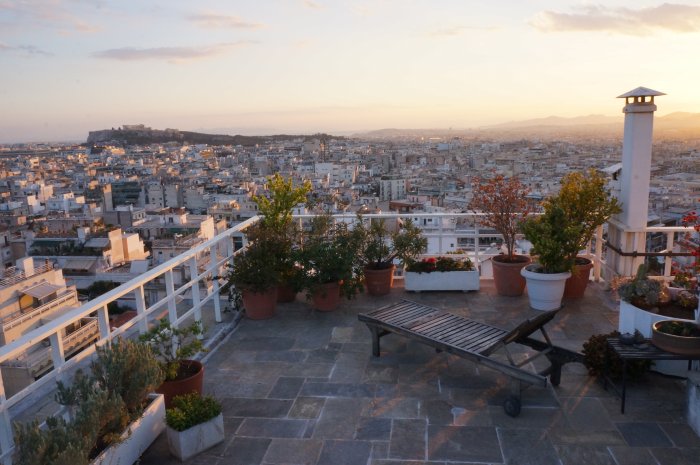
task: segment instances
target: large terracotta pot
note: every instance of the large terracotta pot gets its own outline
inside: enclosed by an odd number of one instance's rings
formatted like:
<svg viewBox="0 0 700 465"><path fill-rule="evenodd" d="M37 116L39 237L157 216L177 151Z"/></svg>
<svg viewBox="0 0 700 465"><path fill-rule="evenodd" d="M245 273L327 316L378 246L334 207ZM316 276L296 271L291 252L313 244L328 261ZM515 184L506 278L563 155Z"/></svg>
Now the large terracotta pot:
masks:
<svg viewBox="0 0 700 465"><path fill-rule="evenodd" d="M246 316L251 319L256 320L268 319L274 317L277 301L277 287L268 290L268 291L260 293L247 290L242 290L242 298Z"/></svg>
<svg viewBox="0 0 700 465"><path fill-rule="evenodd" d="M297 293L291 285L286 284L278 285L277 292L277 303L286 303L293 302L296 298Z"/></svg>
<svg viewBox="0 0 700 465"><path fill-rule="evenodd" d="M505 296L521 296L524 291L526 283L525 278L520 275L521 269L531 262L530 256L514 255L515 262L506 261L507 255L499 255L492 258L492 263L494 284L498 295Z"/></svg>
<svg viewBox="0 0 700 465"><path fill-rule="evenodd" d="M586 258L581 257L577 257L572 275L566 282L564 293L564 298L582 298L585 292L590 276L590 272L593 267L592 261Z"/></svg>
<svg viewBox="0 0 700 465"><path fill-rule="evenodd" d="M393 283L395 265L391 265L389 268L377 269L365 267L364 272L365 284L369 295L379 296L388 294L391 290Z"/></svg>
<svg viewBox="0 0 700 465"><path fill-rule="evenodd" d="M201 362L193 360L181 360L178 372L178 378L171 381L164 381L156 390L156 392L164 395L166 409L171 407L172 398L179 395L188 394L192 392L196 392L202 394L204 367Z"/></svg>
<svg viewBox="0 0 700 465"><path fill-rule="evenodd" d="M314 292L312 296L312 304L315 309L326 312L335 310L338 306L340 302L340 284L337 282L321 284Z"/></svg>

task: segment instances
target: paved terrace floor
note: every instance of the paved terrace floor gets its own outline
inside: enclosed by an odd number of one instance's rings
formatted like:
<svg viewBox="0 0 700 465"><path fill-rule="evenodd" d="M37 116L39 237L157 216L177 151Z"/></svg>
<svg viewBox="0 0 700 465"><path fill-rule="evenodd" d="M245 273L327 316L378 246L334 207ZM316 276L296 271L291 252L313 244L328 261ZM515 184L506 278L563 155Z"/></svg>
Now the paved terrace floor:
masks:
<svg viewBox="0 0 700 465"><path fill-rule="evenodd" d="M409 293L398 287L381 299L362 295L330 314L312 311L299 294L297 302L280 305L276 318L264 321L242 320L235 332L210 356L206 364L205 390L223 401L226 441L190 460L187 464L238 465L464 465L468 464L605 465L676 465L700 463L700 440L685 422L685 385L683 381L652 373L629 387L626 414L620 414L620 399L606 390L579 364L566 364L560 387L528 388L523 393L523 407L519 418L508 417L500 406L509 392L509 379L502 374L391 334L382 339L382 357L372 358L369 330L357 321L357 314L405 298L509 329L536 312L528 308L527 298L497 297L490 281L482 281L482 291L471 293ZM583 300L565 302L565 306L548 328L555 344L578 350L590 335L609 332L617 326L616 304L594 284ZM181 463L168 455L166 439L163 434L141 459L141 465Z"/></svg>

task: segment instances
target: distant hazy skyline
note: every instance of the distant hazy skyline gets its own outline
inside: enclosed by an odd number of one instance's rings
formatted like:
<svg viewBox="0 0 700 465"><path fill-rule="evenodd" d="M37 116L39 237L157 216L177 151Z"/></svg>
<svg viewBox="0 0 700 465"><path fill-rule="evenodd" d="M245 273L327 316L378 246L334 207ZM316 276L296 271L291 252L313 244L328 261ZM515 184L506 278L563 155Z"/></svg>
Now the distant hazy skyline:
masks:
<svg viewBox="0 0 700 465"><path fill-rule="evenodd" d="M0 142L84 139L91 130L141 123L152 127L203 130L222 128L241 134L343 132L389 128L467 128L527 118L597 114L619 116L623 102L614 97L640 85L668 93L657 101L660 115L678 111L700 112L700 46L700 0L672 4L646 0L615 0L597 4L563 0L364 0L296 0L182 1L0 0Z"/></svg>

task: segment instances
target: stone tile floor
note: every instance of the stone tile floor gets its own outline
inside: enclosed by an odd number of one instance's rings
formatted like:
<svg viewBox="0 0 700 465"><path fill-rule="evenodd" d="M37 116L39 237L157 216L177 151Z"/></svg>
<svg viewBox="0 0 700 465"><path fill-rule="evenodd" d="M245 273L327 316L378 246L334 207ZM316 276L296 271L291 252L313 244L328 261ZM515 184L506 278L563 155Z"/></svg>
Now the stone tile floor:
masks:
<svg viewBox="0 0 700 465"><path fill-rule="evenodd" d="M509 329L535 312L528 307L527 298L497 297L490 281L482 281L482 290L474 293L408 293L398 286L390 295L378 298L362 295L352 301L344 301L340 309L329 314L312 311L300 294L294 303L280 305L276 318L264 321L242 320L237 329L206 360L205 390L223 401L226 441L190 460L187 464L242 465L459 465L474 464L553 465L676 465L700 463L700 440L685 422L685 381L652 373L629 387L626 413L621 415L619 398L588 375L581 364L566 365L560 386L524 390L522 412L516 419L506 415L500 405L509 393L509 379L502 374L391 334L382 339L382 357L372 358L369 330L357 321L356 315L403 298L407 298ZM555 344L579 351L589 335L612 331L617 325L616 305L594 284L582 300L565 302L565 307L547 329ZM168 455L165 434L141 458L141 465L163 465L181 463Z"/></svg>

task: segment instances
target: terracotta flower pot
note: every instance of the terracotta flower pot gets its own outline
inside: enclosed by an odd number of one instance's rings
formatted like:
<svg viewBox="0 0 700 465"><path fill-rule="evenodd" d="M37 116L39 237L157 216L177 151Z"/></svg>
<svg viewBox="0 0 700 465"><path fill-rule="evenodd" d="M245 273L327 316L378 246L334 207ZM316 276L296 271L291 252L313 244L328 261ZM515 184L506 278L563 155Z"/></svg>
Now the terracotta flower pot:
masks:
<svg viewBox="0 0 700 465"><path fill-rule="evenodd" d="M521 269L528 265L531 261L530 257L519 255L514 256L515 261L509 262L506 255L499 255L492 258L493 275L494 283L498 295L505 296L521 296L524 291L526 283L525 278L520 275Z"/></svg>
<svg viewBox="0 0 700 465"><path fill-rule="evenodd" d="M364 272L365 284L369 295L379 296L388 294L391 290L393 283L395 265L391 265L389 268L377 269L365 267Z"/></svg>
<svg viewBox="0 0 700 465"><path fill-rule="evenodd" d="M242 290L242 298L246 316L251 319L256 320L268 319L274 317L277 301L277 288L275 287L265 292L259 293L247 290Z"/></svg>
<svg viewBox="0 0 700 465"><path fill-rule="evenodd" d="M337 282L333 282L320 285L314 292L312 296L312 304L315 309L326 312L335 310L339 306L340 300L340 284Z"/></svg>
<svg viewBox="0 0 700 465"><path fill-rule="evenodd" d="M178 372L178 378L170 381L164 381L156 390L156 392L164 395L165 405L166 408L171 407L172 398L179 395L188 394L192 392L196 392L202 394L204 367L201 362L193 360L181 360Z"/></svg>
<svg viewBox="0 0 700 465"><path fill-rule="evenodd" d="M564 293L564 298L582 298L585 292L590 276L590 272L593 267L593 264L591 260L581 257L577 257L572 275L566 282Z"/></svg>
<svg viewBox="0 0 700 465"><path fill-rule="evenodd" d="M286 303L293 302L296 298L296 292L292 286L285 284L278 286L277 291L277 303Z"/></svg>

